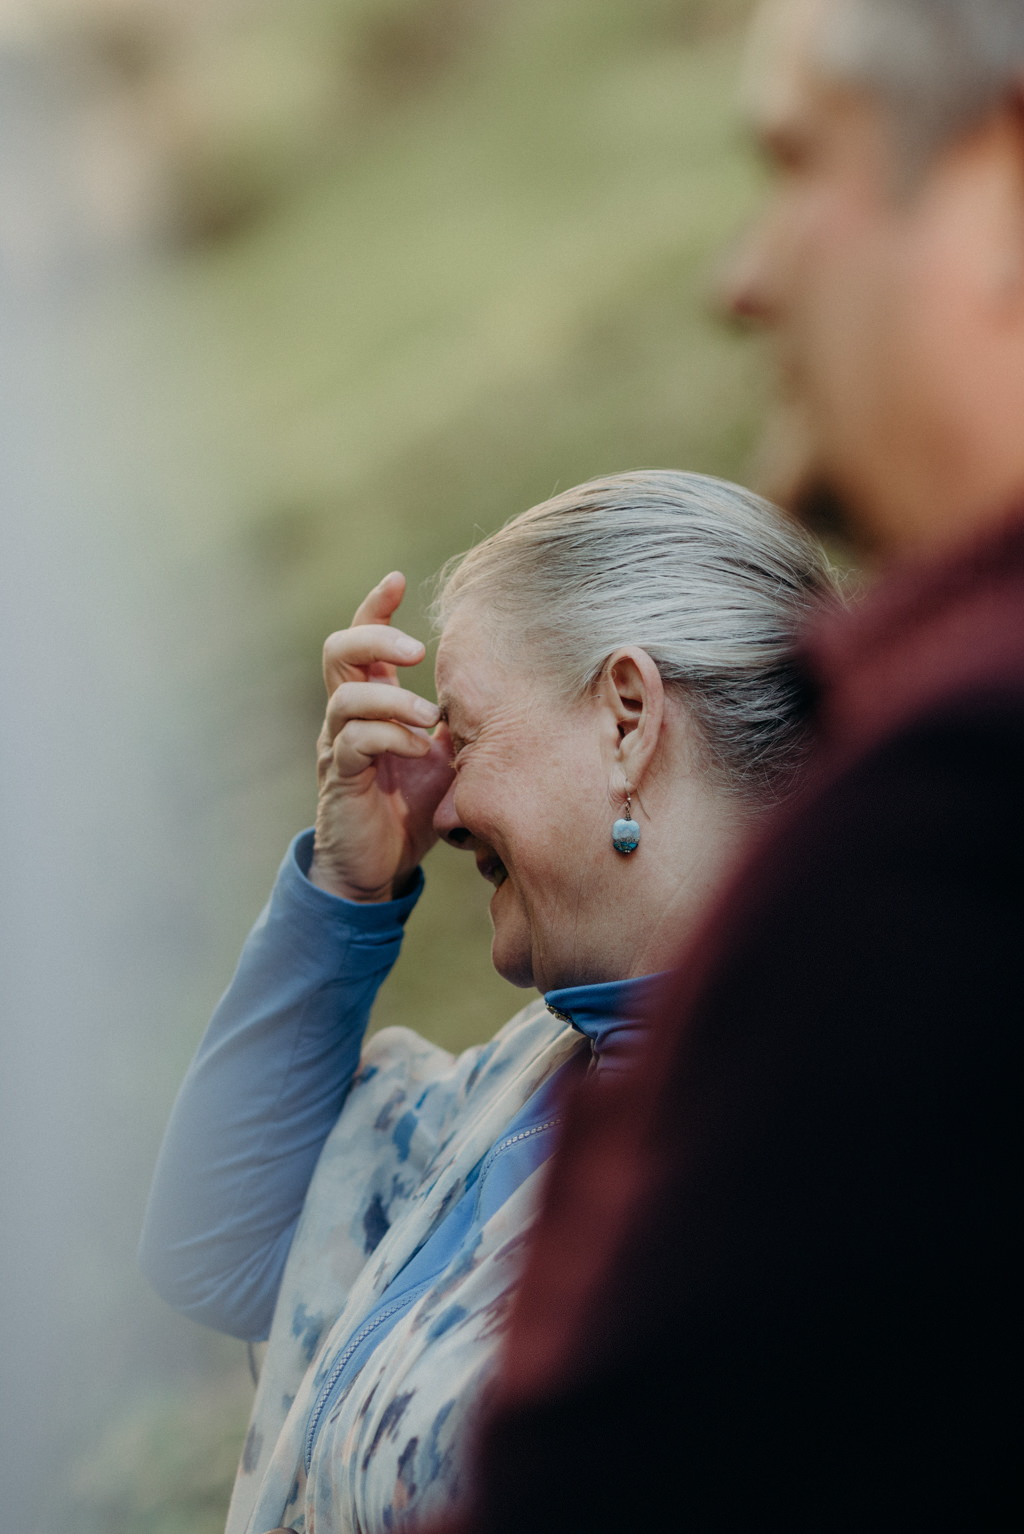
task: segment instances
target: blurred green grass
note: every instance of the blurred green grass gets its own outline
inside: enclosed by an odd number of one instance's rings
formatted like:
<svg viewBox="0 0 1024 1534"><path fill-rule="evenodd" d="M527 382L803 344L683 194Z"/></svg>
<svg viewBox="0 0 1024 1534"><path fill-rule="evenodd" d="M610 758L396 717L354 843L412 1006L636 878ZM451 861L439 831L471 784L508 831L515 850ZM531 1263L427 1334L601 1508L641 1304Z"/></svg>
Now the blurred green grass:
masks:
<svg viewBox="0 0 1024 1534"><path fill-rule="evenodd" d="M757 203L758 175L743 146L734 101L745 0L509 0L501 7L464 0L308 1L294 10L305 57L343 61L349 94L315 153L300 165L290 149L250 203L208 174L195 191L193 236L97 309L93 320L142 352L165 348L164 380L141 412L174 399L165 470L172 479L187 457L202 492L182 497L171 525L153 529L195 585L197 622L180 644L214 785L193 812L219 850L223 869L207 892L209 970L183 985L181 1035L160 1045L149 1093L161 1114L290 836L312 818L322 636L347 621L366 588L395 566L410 576L403 625L424 636L428 580L446 558L517 511L585 477L643 465L677 466L748 478L766 393L760 352L714 319L708 301L719 256ZM237 1347L211 1338L195 1371L176 1386L132 1385L126 1361L73 1477L77 1534L201 1534L221 1528L252 1389ZM408 929L404 955L378 1001L374 1025L403 1022L456 1049L486 1037L526 999L490 969L486 889L468 858L441 847L428 859L428 889ZM268 153L266 118L247 149L233 142L238 166Z"/></svg>

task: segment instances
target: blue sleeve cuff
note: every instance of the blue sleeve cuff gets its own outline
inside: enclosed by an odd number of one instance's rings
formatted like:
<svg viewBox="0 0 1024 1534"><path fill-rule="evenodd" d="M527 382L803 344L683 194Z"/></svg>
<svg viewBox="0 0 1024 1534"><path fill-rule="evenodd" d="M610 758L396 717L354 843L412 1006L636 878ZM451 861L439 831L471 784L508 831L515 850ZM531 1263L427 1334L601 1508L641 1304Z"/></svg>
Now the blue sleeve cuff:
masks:
<svg viewBox="0 0 1024 1534"><path fill-rule="evenodd" d="M282 863L272 898L307 923L312 919L319 925L327 924L337 935L361 942L386 943L401 937L401 930L422 894L425 882L421 867L416 870L412 889L409 894L399 899L385 902L358 902L348 900L314 885L308 878L314 847L314 830L310 828L300 833L293 839Z"/></svg>

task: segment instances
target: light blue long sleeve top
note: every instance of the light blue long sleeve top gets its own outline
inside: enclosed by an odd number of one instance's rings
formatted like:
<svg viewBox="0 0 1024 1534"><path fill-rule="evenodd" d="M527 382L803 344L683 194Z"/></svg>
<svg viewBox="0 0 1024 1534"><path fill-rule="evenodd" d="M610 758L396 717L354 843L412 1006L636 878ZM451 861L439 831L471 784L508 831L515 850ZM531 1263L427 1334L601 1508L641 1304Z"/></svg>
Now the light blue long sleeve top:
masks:
<svg viewBox="0 0 1024 1534"><path fill-rule="evenodd" d="M357 1067L373 1000L400 952L403 926L424 887L421 873L408 897L376 905L348 902L313 885L307 878L314 834L307 830L292 842L266 906L247 941L234 977L211 1021L176 1101L158 1161L140 1249L141 1266L159 1293L184 1315L252 1341L267 1336L289 1248L318 1155L339 1114ZM403 1312L472 1240L474 1233L551 1153L567 1079L581 1067L572 1059L535 1092L476 1170L460 1201L393 1282L350 1341L337 1376L340 1390ZM638 1042L650 989L660 977L554 990L545 997L550 1009L590 1038L592 1067L605 1072L622 1068Z"/></svg>

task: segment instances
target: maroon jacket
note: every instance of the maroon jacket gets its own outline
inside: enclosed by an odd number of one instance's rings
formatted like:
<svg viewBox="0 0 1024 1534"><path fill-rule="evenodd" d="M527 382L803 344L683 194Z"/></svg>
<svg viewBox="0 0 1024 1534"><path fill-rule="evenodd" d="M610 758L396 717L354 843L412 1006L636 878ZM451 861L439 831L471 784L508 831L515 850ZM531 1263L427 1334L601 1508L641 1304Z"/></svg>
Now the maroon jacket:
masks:
<svg viewBox="0 0 1024 1534"><path fill-rule="evenodd" d="M1011 1344L1020 1307L1016 1040L1024 1015L1024 515L965 554L890 577L861 610L810 642L805 665L821 737L813 773L799 801L776 819L671 981L642 1071L618 1091L585 1090L574 1104L508 1338L497 1408L483 1436L473 1534L679 1530L995 1529L1019 1524L1014 1478L1020 1379Z"/></svg>

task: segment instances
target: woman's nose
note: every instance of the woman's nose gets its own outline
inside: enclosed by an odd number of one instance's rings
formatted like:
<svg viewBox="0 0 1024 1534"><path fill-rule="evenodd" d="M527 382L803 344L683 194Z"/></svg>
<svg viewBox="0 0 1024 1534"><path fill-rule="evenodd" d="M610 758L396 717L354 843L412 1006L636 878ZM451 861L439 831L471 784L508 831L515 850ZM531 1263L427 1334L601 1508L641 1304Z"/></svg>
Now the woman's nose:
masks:
<svg viewBox="0 0 1024 1534"><path fill-rule="evenodd" d="M453 780L435 811L433 819L434 828L439 837L456 848L466 848L471 840L471 832L463 826L454 806L455 779Z"/></svg>

